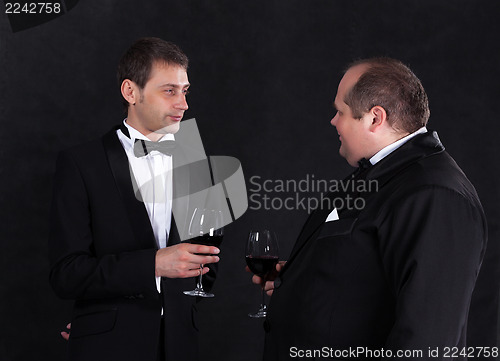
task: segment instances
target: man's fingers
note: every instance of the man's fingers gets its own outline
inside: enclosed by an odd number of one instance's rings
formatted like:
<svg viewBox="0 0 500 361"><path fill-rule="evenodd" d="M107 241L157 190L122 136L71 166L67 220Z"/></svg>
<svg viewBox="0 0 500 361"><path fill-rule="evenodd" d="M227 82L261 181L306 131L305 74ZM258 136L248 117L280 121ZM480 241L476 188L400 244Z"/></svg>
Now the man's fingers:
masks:
<svg viewBox="0 0 500 361"><path fill-rule="evenodd" d="M287 261L281 261L277 263L276 266L276 271L280 272L284 266L286 262Z"/></svg>
<svg viewBox="0 0 500 361"><path fill-rule="evenodd" d="M193 255L189 260L190 263L198 264L206 264L215 263L219 262L220 258L217 256L209 256L197 255Z"/></svg>
<svg viewBox="0 0 500 361"><path fill-rule="evenodd" d="M253 283L256 284L261 284L263 283L263 279L260 277L256 275L253 275L252 280Z"/></svg>
<svg viewBox="0 0 500 361"><path fill-rule="evenodd" d="M274 289L274 280L285 265L286 261L281 261L276 264L275 271L271 272L265 277L269 280L265 281L263 278L256 275L253 275L252 279L252 283L261 285L268 296L272 296ZM251 272L247 265L246 268L245 268L247 272Z"/></svg>
<svg viewBox="0 0 500 361"><path fill-rule="evenodd" d="M67 341L69 340L70 334L69 332L63 331L59 333L61 334L61 336ZM68 323L66 326L66 327L69 331L71 328L71 323Z"/></svg>
<svg viewBox="0 0 500 361"><path fill-rule="evenodd" d="M186 278L200 276L199 268L201 264L209 264L219 262L220 258L216 254L220 253L220 251L217 247L183 243L163 248L157 251L155 261L155 272L157 276L172 278ZM207 268L202 271L204 275L209 269Z"/></svg>
<svg viewBox="0 0 500 361"><path fill-rule="evenodd" d="M271 296L273 294L274 288L274 281L267 281L264 286L264 290L268 296Z"/></svg>
<svg viewBox="0 0 500 361"><path fill-rule="evenodd" d="M266 292L270 290L273 290L274 288L274 281L267 281L264 285L264 289Z"/></svg>
<svg viewBox="0 0 500 361"><path fill-rule="evenodd" d="M185 277L187 278L191 277L195 277L200 276L200 268L199 266L195 269L193 269L186 272ZM202 271L202 274L204 274L208 273L210 269L208 267L204 267Z"/></svg>
<svg viewBox="0 0 500 361"><path fill-rule="evenodd" d="M216 247L212 246L201 245L195 244L187 244L188 246L187 248L188 252L195 254L210 254L215 255L220 253L220 249Z"/></svg>

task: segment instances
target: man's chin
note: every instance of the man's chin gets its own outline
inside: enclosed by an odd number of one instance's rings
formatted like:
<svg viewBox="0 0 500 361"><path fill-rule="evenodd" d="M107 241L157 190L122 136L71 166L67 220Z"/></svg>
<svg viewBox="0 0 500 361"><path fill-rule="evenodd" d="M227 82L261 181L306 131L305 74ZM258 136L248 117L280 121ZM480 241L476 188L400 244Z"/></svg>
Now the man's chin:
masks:
<svg viewBox="0 0 500 361"><path fill-rule="evenodd" d="M348 156L349 155L345 153L341 147L339 150L339 155L345 159L350 166L354 167L358 167L358 161L354 160L353 159L352 157Z"/></svg>
<svg viewBox="0 0 500 361"><path fill-rule="evenodd" d="M180 122L176 122L165 127L159 129L155 131L155 133L163 135L166 134L173 134L177 133L180 128Z"/></svg>

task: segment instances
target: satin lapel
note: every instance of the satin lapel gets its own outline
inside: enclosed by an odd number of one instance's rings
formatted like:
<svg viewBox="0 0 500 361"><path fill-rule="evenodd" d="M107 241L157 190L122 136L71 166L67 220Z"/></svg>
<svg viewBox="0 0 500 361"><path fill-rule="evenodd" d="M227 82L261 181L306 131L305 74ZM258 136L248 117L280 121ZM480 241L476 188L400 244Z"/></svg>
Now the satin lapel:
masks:
<svg viewBox="0 0 500 361"><path fill-rule="evenodd" d="M171 246L176 244L181 243L182 239L181 241L180 236L176 225L175 218L176 217L172 217L171 223L171 227L168 238L168 246Z"/></svg>
<svg viewBox="0 0 500 361"><path fill-rule="evenodd" d="M282 276L286 271L286 270L310 239L320 227L324 224L327 217L332 210L328 207L324 207L316 210L311 213L304 226L292 250L289 258L284 268L281 272ZM325 197L329 199L334 199L337 193L331 193Z"/></svg>
<svg viewBox="0 0 500 361"><path fill-rule="evenodd" d="M130 170L127 156L116 134L115 128L103 137L103 144L114 179L122 199L123 203L128 215L128 221L132 228L134 235L138 242L142 247L151 248L157 247L154 235L144 203L135 197L133 183L133 178Z"/></svg>

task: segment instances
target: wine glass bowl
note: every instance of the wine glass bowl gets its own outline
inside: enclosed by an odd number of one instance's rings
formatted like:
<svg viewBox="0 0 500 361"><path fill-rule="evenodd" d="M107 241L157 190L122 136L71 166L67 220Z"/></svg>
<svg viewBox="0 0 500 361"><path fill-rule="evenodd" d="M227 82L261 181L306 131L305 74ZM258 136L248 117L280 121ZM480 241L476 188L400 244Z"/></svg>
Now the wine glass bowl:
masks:
<svg viewBox="0 0 500 361"><path fill-rule="evenodd" d="M190 238L187 242L198 244L219 247L223 238L223 219L222 212L218 210L201 208L196 208L194 211L190 221L188 233ZM183 293L190 296L209 297L214 297L213 293L206 292L203 288L202 281L203 266L201 263L200 268L200 274L197 280L197 284L195 289L190 291L184 291Z"/></svg>

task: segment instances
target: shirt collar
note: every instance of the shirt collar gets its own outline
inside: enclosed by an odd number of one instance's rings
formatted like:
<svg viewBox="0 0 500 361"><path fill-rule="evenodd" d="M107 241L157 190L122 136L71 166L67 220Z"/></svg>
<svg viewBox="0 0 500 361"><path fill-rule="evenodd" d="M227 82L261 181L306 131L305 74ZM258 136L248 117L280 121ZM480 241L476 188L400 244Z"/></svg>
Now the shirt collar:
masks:
<svg viewBox="0 0 500 361"><path fill-rule="evenodd" d="M427 128L425 126L410 134L387 146L383 148L373 156L369 159L370 163L374 165L391 153L400 147L412 138L419 134L425 133L427 132Z"/></svg>
<svg viewBox="0 0 500 361"><path fill-rule="evenodd" d="M134 144L136 139L138 139L150 141L147 137L131 126L125 121L128 119L124 119L123 122L124 125L127 129L129 133L130 137L130 138L126 135L120 130L118 130L118 132L123 143L125 143L126 147L128 148L132 148ZM165 134L159 141L171 140L175 140L175 138L174 134Z"/></svg>

